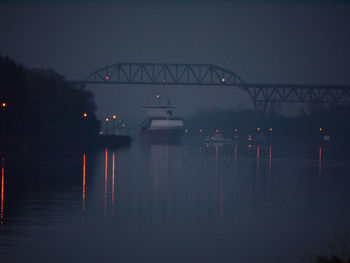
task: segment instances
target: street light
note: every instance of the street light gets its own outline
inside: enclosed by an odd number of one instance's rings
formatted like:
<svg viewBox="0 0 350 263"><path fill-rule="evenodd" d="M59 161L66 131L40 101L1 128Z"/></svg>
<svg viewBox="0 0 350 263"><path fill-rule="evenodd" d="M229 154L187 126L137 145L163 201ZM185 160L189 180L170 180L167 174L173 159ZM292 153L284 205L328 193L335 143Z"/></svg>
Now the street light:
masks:
<svg viewBox="0 0 350 263"><path fill-rule="evenodd" d="M83 117L85 118L89 115L87 113L83 113Z"/></svg>
<svg viewBox="0 0 350 263"><path fill-rule="evenodd" d="M2 102L1 105L3 108L7 107L7 106L6 102Z"/></svg>
<svg viewBox="0 0 350 263"><path fill-rule="evenodd" d="M108 133L108 126L109 118L107 118L109 117L105 118L106 125L105 126L105 132L107 136Z"/></svg>

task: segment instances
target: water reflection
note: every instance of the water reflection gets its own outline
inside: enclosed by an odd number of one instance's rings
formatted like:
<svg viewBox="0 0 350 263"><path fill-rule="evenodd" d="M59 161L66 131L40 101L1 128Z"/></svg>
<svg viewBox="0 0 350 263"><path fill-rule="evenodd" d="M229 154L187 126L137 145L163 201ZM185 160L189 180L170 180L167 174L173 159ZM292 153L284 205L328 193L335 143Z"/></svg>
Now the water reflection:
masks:
<svg viewBox="0 0 350 263"><path fill-rule="evenodd" d="M260 172L260 146L257 146L257 150L256 157L257 161L256 159L256 171L258 175Z"/></svg>
<svg viewBox="0 0 350 263"><path fill-rule="evenodd" d="M108 262L208 262L207 258L211 258L210 262L274 262L282 262L281 255L293 262L293 255L299 256L297 246L301 241L307 246L322 238L339 223L350 223L350 212L348 208L349 167L322 169L323 177L318 176L317 161L324 161L324 148L313 147L314 158L313 162L278 159L278 146L274 146L274 173L271 175L272 145L261 145L248 148L247 144L203 147L199 154L198 145L178 146L153 146L143 149L136 147L125 151L101 150L94 161L89 152L79 153L77 160L58 163L47 163L19 168L14 164L10 167L6 158L6 232L0 234L0 245L6 239L18 239L9 246L18 249L17 240L26 251L22 260L13 260L21 255L13 253L6 262ZM4 160L2 161L1 198L1 219L4 219ZM6 248L0 246L0 262L2 253ZM320 191L316 193L314 182ZM326 176L330 170L333 176ZM102 215L108 212L108 218Z"/></svg>
<svg viewBox="0 0 350 263"><path fill-rule="evenodd" d="M107 203L107 187L108 171L108 150L106 147L105 154L105 172L104 189L104 209L106 213Z"/></svg>
<svg viewBox="0 0 350 263"><path fill-rule="evenodd" d="M115 197L114 193L115 189L115 152L113 152L112 157L112 206L114 205Z"/></svg>
<svg viewBox="0 0 350 263"><path fill-rule="evenodd" d="M322 148L320 145L319 150L319 159L318 170L318 174L321 175L322 169Z"/></svg>
<svg viewBox="0 0 350 263"><path fill-rule="evenodd" d="M5 174L4 161L4 157L2 157L2 171L1 175L2 173L1 180L1 210L0 214L1 224L3 224L4 216L4 182Z"/></svg>
<svg viewBox="0 0 350 263"><path fill-rule="evenodd" d="M271 169L272 155L272 147L270 144L269 149L269 163L268 172L270 176L271 174Z"/></svg>
<svg viewBox="0 0 350 263"><path fill-rule="evenodd" d="M82 220L85 220L85 207L86 191L86 187L85 189L86 185L86 156L84 152L83 157L83 180L82 197Z"/></svg>

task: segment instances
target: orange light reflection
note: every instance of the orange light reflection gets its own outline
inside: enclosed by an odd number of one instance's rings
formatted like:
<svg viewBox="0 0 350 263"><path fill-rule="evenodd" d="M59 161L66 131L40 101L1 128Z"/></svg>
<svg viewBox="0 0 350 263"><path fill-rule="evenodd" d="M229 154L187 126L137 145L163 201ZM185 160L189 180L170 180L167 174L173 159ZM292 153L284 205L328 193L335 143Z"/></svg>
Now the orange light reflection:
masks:
<svg viewBox="0 0 350 263"><path fill-rule="evenodd" d="M115 183L115 154L113 151L112 160L112 205L114 205L114 201L115 201L114 197Z"/></svg>
<svg viewBox="0 0 350 263"><path fill-rule="evenodd" d="M2 170L1 187L1 210L0 214L1 224L3 224L4 212L4 158L2 158Z"/></svg>
<svg viewBox="0 0 350 263"><path fill-rule="evenodd" d="M318 169L319 171L319 175L321 175L322 169L322 147L319 147L319 165Z"/></svg>
<svg viewBox="0 0 350 263"><path fill-rule="evenodd" d="M85 213L84 215L85 209L85 204L86 192L85 188L86 182L86 156L84 152L83 157L83 181L82 198L82 210L83 214L82 216L82 220L85 220Z"/></svg>
<svg viewBox="0 0 350 263"><path fill-rule="evenodd" d="M108 169L107 171L108 161L108 151L106 147L105 156L105 177L104 192L104 206L105 210L107 206L107 175Z"/></svg>

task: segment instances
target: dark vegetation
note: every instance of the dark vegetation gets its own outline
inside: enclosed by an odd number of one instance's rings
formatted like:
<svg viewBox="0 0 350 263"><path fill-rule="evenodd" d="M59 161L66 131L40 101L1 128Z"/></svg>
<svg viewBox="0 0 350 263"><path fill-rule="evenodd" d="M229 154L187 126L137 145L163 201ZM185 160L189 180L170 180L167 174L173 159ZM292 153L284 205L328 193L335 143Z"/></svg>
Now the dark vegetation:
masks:
<svg viewBox="0 0 350 263"><path fill-rule="evenodd" d="M0 127L1 148L16 148L18 149L49 146L50 147L68 147L79 145L84 143L92 138L96 138L100 127L100 123L95 116L96 107L92 93L82 88L78 88L71 85L65 81L64 77L49 69L29 69L21 65L6 57L0 56Z"/></svg>
<svg viewBox="0 0 350 263"><path fill-rule="evenodd" d="M241 137L245 138L250 134L254 136L260 133L264 134L266 138L276 139L280 141L287 140L306 142L316 142L323 138L324 135L329 135L332 142L337 143L346 144L350 144L350 124L349 120L350 112L350 106L341 105L327 106L320 105L310 105L309 110L301 112L298 116L292 117L287 117L280 114L276 111L270 111L264 118L264 123L260 128L257 124L257 116L254 110L221 110L217 109L205 110L199 110L190 118L186 122L186 127L189 130L188 135L193 137L206 136L211 136L215 134L217 129L225 137L232 138L237 134ZM203 129L201 134L200 129Z"/></svg>

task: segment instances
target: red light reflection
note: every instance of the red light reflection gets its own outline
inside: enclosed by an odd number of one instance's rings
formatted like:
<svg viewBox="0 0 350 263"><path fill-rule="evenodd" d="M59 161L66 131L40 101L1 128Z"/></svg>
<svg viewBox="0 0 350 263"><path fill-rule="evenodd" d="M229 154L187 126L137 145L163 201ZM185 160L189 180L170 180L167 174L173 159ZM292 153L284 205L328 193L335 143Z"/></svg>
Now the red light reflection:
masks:
<svg viewBox="0 0 350 263"><path fill-rule="evenodd" d="M269 175L271 175L271 166L272 152L272 146L270 146L269 151Z"/></svg>
<svg viewBox="0 0 350 263"><path fill-rule="evenodd" d="M259 162L260 156L260 148L261 147L257 146L257 173L259 173L259 169L260 167L259 168L260 164Z"/></svg>
<svg viewBox="0 0 350 263"><path fill-rule="evenodd" d="M219 163L218 165L219 150L218 146L216 144L215 148L216 152L216 176L218 176L218 167Z"/></svg>

